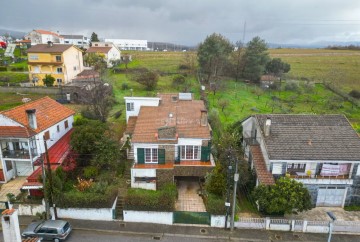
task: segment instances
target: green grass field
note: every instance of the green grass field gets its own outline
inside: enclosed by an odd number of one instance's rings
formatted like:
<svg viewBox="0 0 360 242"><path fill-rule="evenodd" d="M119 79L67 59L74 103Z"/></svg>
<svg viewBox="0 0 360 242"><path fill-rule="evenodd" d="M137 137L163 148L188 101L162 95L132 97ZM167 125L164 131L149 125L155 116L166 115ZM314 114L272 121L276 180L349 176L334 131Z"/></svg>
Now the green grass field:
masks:
<svg viewBox="0 0 360 242"><path fill-rule="evenodd" d="M271 57L281 58L282 60L291 64L291 71L286 75L290 78L297 79L306 78L317 82L321 82L324 80L329 81L333 81L342 89L347 92L348 92L354 89L360 90L360 80L358 72L360 68L360 51L342 50L312 49L271 49L270 52Z"/></svg>

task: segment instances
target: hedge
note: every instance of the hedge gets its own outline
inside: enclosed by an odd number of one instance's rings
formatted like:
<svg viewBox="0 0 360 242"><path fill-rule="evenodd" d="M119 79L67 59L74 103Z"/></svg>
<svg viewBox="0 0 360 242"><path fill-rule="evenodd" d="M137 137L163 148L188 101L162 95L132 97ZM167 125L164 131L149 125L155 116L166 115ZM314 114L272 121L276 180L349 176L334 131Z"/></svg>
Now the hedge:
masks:
<svg viewBox="0 0 360 242"><path fill-rule="evenodd" d="M0 66L0 72L6 72L7 71L7 67L5 66Z"/></svg>
<svg viewBox="0 0 360 242"><path fill-rule="evenodd" d="M124 206L126 210L151 211L175 211L175 203L177 196L177 190L175 184L166 184L163 189L155 191L152 190L138 189L133 188L129 189L125 198L125 206Z"/></svg>
<svg viewBox="0 0 360 242"><path fill-rule="evenodd" d="M208 213L215 215L225 215L226 210L225 207L225 199L221 197L216 196L212 194L210 194L206 197L205 201L205 205Z"/></svg>
<svg viewBox="0 0 360 242"><path fill-rule="evenodd" d="M98 193L92 192L80 192L76 190L72 190L68 192L64 192L56 201L56 206L63 208L111 208L116 197L118 191L118 187L114 186L109 186L106 190L105 194Z"/></svg>
<svg viewBox="0 0 360 242"><path fill-rule="evenodd" d="M349 206L345 206L344 209L346 211L360 211L360 206L358 205L351 205Z"/></svg>

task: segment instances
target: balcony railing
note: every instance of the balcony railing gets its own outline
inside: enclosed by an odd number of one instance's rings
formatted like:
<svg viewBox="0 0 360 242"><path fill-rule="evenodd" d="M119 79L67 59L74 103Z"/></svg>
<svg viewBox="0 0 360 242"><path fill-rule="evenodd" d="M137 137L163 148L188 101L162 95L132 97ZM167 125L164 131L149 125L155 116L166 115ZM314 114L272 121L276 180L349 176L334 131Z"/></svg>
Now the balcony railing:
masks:
<svg viewBox="0 0 360 242"><path fill-rule="evenodd" d="M28 150L22 149L24 150L2 150L3 157L6 158L24 159L30 159L30 152ZM37 155L37 153L35 149L33 149L31 153L32 157L38 156Z"/></svg>
<svg viewBox="0 0 360 242"><path fill-rule="evenodd" d="M323 176L319 174L311 175L303 174L297 173L299 174L295 174L285 175L291 178L298 179L351 179L349 174L338 175L330 176Z"/></svg>

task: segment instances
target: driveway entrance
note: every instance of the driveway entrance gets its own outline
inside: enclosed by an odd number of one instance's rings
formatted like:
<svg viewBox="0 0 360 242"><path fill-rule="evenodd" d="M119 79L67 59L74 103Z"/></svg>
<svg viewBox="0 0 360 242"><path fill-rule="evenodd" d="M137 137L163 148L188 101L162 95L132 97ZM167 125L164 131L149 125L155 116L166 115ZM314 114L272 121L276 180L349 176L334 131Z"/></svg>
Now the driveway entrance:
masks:
<svg viewBox="0 0 360 242"><path fill-rule="evenodd" d="M206 212L206 209L201 196L199 195L200 187L198 180L198 178L186 177L184 178L177 178L178 199L175 205L176 212L177 211L183 211L202 212Z"/></svg>

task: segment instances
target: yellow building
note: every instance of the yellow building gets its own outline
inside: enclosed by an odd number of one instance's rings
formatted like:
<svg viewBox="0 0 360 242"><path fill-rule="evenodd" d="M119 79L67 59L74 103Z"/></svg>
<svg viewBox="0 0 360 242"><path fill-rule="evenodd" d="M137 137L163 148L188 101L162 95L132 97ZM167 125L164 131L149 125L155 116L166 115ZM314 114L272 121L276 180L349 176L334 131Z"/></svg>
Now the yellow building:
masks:
<svg viewBox="0 0 360 242"><path fill-rule="evenodd" d="M82 51L76 47L72 45L60 44L54 44L50 42L47 44L39 44L32 47L27 51L28 55L28 62L29 78L32 83L37 86L43 86L43 80L46 75L50 75L55 78L54 86L63 85L72 81L73 78L78 74L83 71L83 60Z"/></svg>

